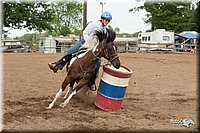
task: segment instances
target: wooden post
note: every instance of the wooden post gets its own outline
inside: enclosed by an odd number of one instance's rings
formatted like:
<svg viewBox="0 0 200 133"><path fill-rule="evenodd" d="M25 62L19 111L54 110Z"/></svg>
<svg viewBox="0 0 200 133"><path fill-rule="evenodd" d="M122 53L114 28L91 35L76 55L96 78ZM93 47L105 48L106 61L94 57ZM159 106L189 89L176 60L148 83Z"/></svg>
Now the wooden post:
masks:
<svg viewBox="0 0 200 133"><path fill-rule="evenodd" d="M87 0L84 0L83 11L83 31L87 25Z"/></svg>

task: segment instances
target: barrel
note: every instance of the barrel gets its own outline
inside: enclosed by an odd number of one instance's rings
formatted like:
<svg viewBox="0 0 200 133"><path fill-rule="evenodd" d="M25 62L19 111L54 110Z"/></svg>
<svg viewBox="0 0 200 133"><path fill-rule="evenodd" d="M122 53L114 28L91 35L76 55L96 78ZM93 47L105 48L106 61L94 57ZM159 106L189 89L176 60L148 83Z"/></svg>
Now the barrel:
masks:
<svg viewBox="0 0 200 133"><path fill-rule="evenodd" d="M129 68L125 66L121 65L119 69L114 68L112 65L104 65L103 68L103 73L100 82L95 100L95 105L99 108L105 110L105 111L114 112L118 111L122 106L122 104L125 94L129 81L130 78L132 74L132 70Z"/></svg>

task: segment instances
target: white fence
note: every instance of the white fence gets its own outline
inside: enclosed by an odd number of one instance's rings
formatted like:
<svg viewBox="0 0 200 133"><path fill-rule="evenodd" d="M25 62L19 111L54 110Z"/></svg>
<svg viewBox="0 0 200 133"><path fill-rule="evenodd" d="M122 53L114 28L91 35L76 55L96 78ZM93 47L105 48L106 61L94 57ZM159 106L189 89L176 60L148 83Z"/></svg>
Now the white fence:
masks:
<svg viewBox="0 0 200 133"><path fill-rule="evenodd" d="M159 44L161 45L150 44L152 45L146 44L133 44L129 45L123 44L116 44L117 48L117 52L119 53L128 52L156 52L171 53L188 52L192 53L196 53L199 49L199 45L189 44L177 44L163 45ZM63 46L56 47L57 54L58 53L64 53L74 45L61 45Z"/></svg>
<svg viewBox="0 0 200 133"><path fill-rule="evenodd" d="M169 52L173 53L186 52L196 53L199 48L197 44L177 44L163 45L159 44L159 45L154 44L148 45L150 44L134 44L130 45L118 45L117 48L117 52L121 53L122 52L166 52L164 53Z"/></svg>

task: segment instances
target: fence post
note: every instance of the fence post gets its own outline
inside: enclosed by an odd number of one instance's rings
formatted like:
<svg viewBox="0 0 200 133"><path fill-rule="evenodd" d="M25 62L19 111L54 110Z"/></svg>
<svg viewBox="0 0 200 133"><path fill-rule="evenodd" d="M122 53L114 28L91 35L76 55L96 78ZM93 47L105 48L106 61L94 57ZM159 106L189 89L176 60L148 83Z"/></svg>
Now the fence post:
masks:
<svg viewBox="0 0 200 133"><path fill-rule="evenodd" d="M125 52L128 52L129 50L129 43L127 41L127 44L125 46Z"/></svg>

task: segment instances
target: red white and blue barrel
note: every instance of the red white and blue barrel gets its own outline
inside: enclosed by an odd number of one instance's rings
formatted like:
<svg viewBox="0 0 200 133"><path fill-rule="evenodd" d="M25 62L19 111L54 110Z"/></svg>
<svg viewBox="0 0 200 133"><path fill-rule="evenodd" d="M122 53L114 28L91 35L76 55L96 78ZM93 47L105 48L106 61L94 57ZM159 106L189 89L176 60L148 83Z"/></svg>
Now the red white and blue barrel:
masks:
<svg viewBox="0 0 200 133"><path fill-rule="evenodd" d="M119 69L117 69L110 65L106 65L104 66L103 67L103 72L100 83L95 101L95 105L100 108L107 111L111 112L115 112L119 110L122 106L123 98L124 100L126 90L129 82L130 76L131 78L132 71L131 69L122 65L121 65Z"/></svg>

